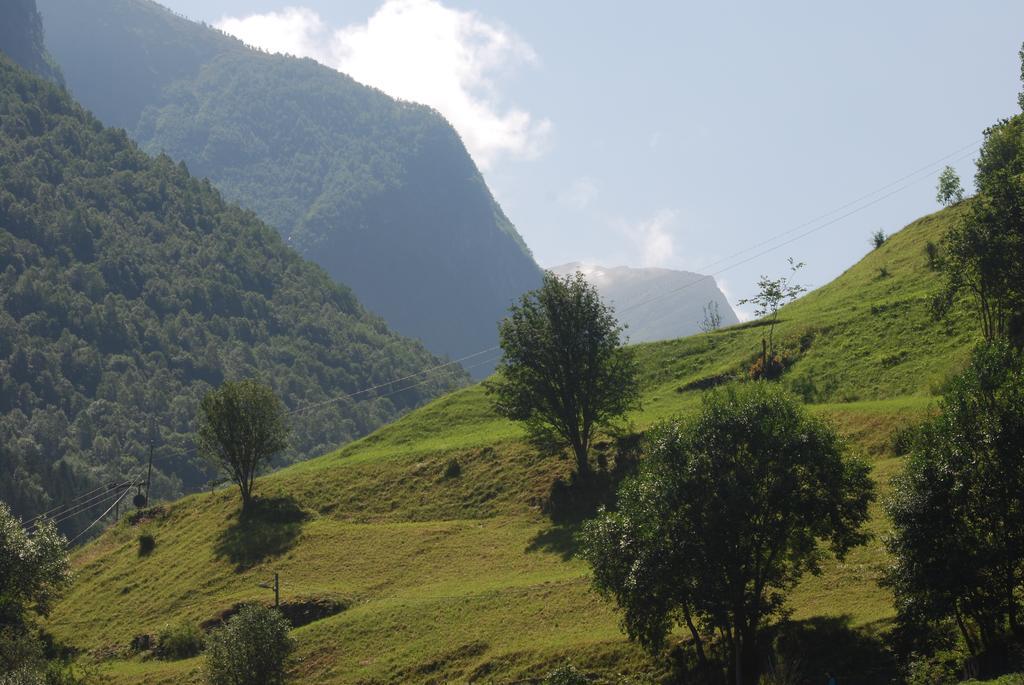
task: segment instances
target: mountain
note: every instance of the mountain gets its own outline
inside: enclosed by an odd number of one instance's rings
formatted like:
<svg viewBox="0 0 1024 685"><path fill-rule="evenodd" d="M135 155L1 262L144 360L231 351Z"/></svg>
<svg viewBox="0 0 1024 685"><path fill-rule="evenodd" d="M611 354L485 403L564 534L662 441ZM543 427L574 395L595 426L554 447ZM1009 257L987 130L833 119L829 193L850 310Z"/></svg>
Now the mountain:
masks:
<svg viewBox="0 0 1024 685"><path fill-rule="evenodd" d="M154 497L170 498L205 484L211 472L194 454L192 435L199 399L224 379L254 377L272 385L289 409L304 409L290 418L295 433L283 464L317 454L364 434L469 379L457 366L445 366L427 375L412 375L443 363L417 342L399 336L361 306L354 294L284 244L280 236L251 213L225 201L208 180L198 180L167 156L149 157L120 130L107 128L74 102L62 87L24 71L0 51L0 474L0 497L26 517L103 484L137 476L152 441L156 448ZM398 377L412 377L406 384L384 384ZM84 518L65 524L70 531Z"/></svg>
<svg viewBox="0 0 1024 685"><path fill-rule="evenodd" d="M324 267L336 281L347 284L368 308L380 314L397 332L420 339L432 351L455 359L497 344L497 323L515 298L540 284L540 272L524 242L492 196L456 132L434 109L395 99L311 60L266 54L212 28L188 21L147 0L40 0L49 48L61 65L72 93L109 125L124 127L143 149L185 161L195 174L211 178L229 200L237 201L277 228L292 246Z"/></svg>
<svg viewBox="0 0 1024 685"><path fill-rule="evenodd" d="M0 45L5 53L16 63L25 69L42 76L56 83L63 84L63 78L59 69L45 48L42 20L34 0L5 0L0 12Z"/></svg>
<svg viewBox="0 0 1024 685"><path fill-rule="evenodd" d="M659 268L607 267L573 262L553 267L549 270L561 276L582 272L589 283L595 287L603 299L613 306L620 323L627 326L626 334L631 342L650 342L687 336L699 332L707 314L705 310L718 312L721 326L728 326L740 322L727 299L718 287L713 277L690 272Z"/></svg>
<svg viewBox="0 0 1024 685"><path fill-rule="evenodd" d="M573 526L554 524L542 511L556 478L566 478L573 464L535 451L520 428L493 413L484 387L477 385L441 398L341 450L277 472L258 481L256 490L301 512L281 522L265 521L249 530L238 518L238 493L230 489L175 502L136 525L126 520L74 555L77 580L66 600L56 606L48 628L83 649L114 655L97 667L109 683L186 682L202 667L202 657L169 663L126 650L133 637L179 621L210 622L241 601L271 602L272 594L256 585L279 573L288 610L319 606L331 607L292 632L298 643L294 682L345 683L536 682L554 668L571 660L595 682L669 682L663 661L653 661L626 639L613 606L591 589L589 567L574 555ZM782 308L775 335L792 363L778 381L810 403L809 410L832 421L851 448L870 462L882 502L902 464L906 427L934 410L936 396L965 361L979 336L977 322L960 309L945 323L932 319L930 302L941 277L929 268L926 249L960 219L961 205L921 219L898 232L831 283ZM847 683L898 683L891 654L878 639L895 617L892 595L876 583L890 563L882 540L888 525L880 503L874 504L869 528L875 537L840 563L825 559L821 576L808 576L793 593L790 618L810 637L800 663L804 673L840 672ZM695 411L701 390L746 371L759 352L765 323L755 321L692 337L635 346L642 373L642 408L630 417L640 433L662 418ZM156 547L149 557L138 556L140 534L152 534ZM620 458L613 438L598 446L613 464ZM246 530L273 544L243 545Z"/></svg>

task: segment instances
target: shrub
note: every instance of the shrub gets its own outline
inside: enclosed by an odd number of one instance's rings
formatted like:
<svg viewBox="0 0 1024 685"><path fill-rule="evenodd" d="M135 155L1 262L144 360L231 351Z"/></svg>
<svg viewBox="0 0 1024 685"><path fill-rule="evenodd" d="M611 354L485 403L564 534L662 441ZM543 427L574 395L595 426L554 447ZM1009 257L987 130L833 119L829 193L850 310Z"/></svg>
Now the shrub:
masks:
<svg viewBox="0 0 1024 685"><path fill-rule="evenodd" d="M288 636L289 624L279 611L258 605L245 605L221 628L212 633L207 642L207 680L212 685L279 685L284 682L286 661L294 646L293 640Z"/></svg>
<svg viewBox="0 0 1024 685"><path fill-rule="evenodd" d="M871 239L872 244L875 249L879 248L887 241L887 237L883 230L879 229L872 234Z"/></svg>
<svg viewBox="0 0 1024 685"><path fill-rule="evenodd" d="M557 668L546 675L542 681L542 685L589 685L591 681L580 671L574 665L567 664Z"/></svg>
<svg viewBox="0 0 1024 685"><path fill-rule="evenodd" d="M461 474L461 466L459 462L456 458L452 458L447 464L444 473L444 477L447 479L458 478Z"/></svg>
<svg viewBox="0 0 1024 685"><path fill-rule="evenodd" d="M156 542L154 536L149 533L143 533L139 535L138 542L138 556L143 557L150 555L155 548Z"/></svg>
<svg viewBox="0 0 1024 685"><path fill-rule="evenodd" d="M197 625L184 621L172 626L166 626L162 629L157 638L156 654L158 658L171 660L189 658L197 655L202 651L204 644L204 637Z"/></svg>
<svg viewBox="0 0 1024 685"><path fill-rule="evenodd" d="M925 251L929 270L937 270L939 266L939 248L934 242L928 241L925 247Z"/></svg>

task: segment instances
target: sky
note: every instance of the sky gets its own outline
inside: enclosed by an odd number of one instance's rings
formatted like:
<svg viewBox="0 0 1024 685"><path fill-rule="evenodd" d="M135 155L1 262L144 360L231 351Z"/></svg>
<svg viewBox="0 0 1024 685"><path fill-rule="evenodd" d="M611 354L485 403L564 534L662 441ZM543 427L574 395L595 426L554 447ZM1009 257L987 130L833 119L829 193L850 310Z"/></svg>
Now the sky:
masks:
<svg viewBox="0 0 1024 685"><path fill-rule="evenodd" d="M162 4L270 50L311 57L395 96L435 106L458 130L494 194L543 267L576 260L592 264L666 267L713 274L731 302L754 294L758 276L785 274L788 256L807 264L798 279L811 288L826 284L866 253L876 229L889 233L936 209L935 180L946 162L955 166L968 192L973 188L973 159L985 127L1019 111L1020 69L1018 51L1024 38L1024 4L1018 0L862 2L639 2L504 0L161 0Z"/></svg>

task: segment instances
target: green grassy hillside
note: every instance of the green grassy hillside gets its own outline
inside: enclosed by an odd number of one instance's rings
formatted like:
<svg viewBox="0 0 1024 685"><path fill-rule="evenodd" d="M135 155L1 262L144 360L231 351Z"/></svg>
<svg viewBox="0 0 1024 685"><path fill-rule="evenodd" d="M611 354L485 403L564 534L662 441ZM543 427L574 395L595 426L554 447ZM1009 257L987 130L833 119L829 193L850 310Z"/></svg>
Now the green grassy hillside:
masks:
<svg viewBox="0 0 1024 685"><path fill-rule="evenodd" d="M537 676L566 659L615 683L619 673L654 674L659 668L622 636L614 610L590 590L586 566L572 556L572 527L555 525L541 512L553 480L569 472L570 461L541 456L525 444L520 429L492 414L481 386L453 393L340 450L262 478L257 487L266 501L267 520L238 521L238 496L232 489L186 498L135 524L125 521L74 555L78 581L48 623L57 636L89 651L114 682L188 682L199 679L200 659L166 663L131 655L126 648L133 635L156 632L168 622L210 620L239 601L271 599L258 584L281 572L283 600L334 599L347 609L294 630L299 645L296 672L305 683L510 682ZM795 358L783 381L836 423L853 448L869 458L882 493L901 463L893 448L893 432L929 412L936 392L965 359L975 330L963 317L940 325L929 318L928 297L938 278L926 265L925 243L939 240L958 210L952 209L914 222L836 280L783 310L777 334ZM643 368L643 406L632 418L637 430L698 405L700 388L745 369L760 348L761 328L749 323L706 335L637 347ZM792 600L793 619L831 620L868 640L893 617L891 598L875 584L887 559L878 536L870 543L801 585ZM156 537L155 552L140 558L137 539L142 530ZM878 504L870 527L878 534L887 528ZM871 673L872 663L859 663L860 674ZM600 448L615 452L609 440Z"/></svg>

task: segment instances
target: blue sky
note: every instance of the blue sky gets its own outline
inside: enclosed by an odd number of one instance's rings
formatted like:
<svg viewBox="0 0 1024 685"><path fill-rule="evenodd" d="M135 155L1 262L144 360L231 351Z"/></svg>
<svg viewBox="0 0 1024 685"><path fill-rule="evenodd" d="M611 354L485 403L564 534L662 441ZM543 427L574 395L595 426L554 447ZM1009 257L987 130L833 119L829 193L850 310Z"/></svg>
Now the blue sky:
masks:
<svg viewBox="0 0 1024 685"><path fill-rule="evenodd" d="M1024 38L1024 3L995 0L986 2L734 3L654 3L416 0L163 0L167 6L272 49L309 55L397 96L427 102L442 111L459 130L495 194L543 267L576 260L606 265L661 266L714 273L732 301L750 295L759 273L784 273L787 255L808 263L802 279L812 287L826 283L868 251L870 234L879 228L889 233L937 207L934 197L938 164L786 236L821 227L817 232L769 252L781 239L735 258L729 256L845 205L948 155L970 190L973 174L971 147L986 126L1016 112L1020 70L1017 52Z"/></svg>

